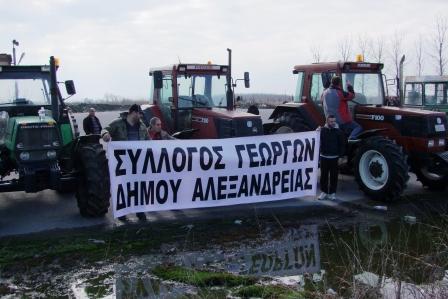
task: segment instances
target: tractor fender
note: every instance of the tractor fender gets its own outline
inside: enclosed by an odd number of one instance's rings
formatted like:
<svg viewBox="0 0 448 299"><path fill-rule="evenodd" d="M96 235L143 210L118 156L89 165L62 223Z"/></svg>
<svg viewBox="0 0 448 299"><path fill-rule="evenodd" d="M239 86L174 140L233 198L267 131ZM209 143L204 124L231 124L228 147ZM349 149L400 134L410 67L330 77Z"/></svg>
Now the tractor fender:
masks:
<svg viewBox="0 0 448 299"><path fill-rule="evenodd" d="M288 102L290 103L286 103L276 106L274 110L268 119L275 119L279 117L281 115L286 112L294 112L298 113L299 110L301 106L306 105L303 103L298 103Z"/></svg>
<svg viewBox="0 0 448 299"><path fill-rule="evenodd" d="M347 159L351 160L355 157L354 156L356 150L363 142L365 140L373 136L383 136L379 133L387 130L389 129L383 128L379 129L371 129L362 131L358 136L357 139L351 140L347 140L347 144L346 153L349 158Z"/></svg>
<svg viewBox="0 0 448 299"><path fill-rule="evenodd" d="M78 143L81 144L99 143L101 136L100 134L88 134L90 135L86 135L80 136L78 138Z"/></svg>
<svg viewBox="0 0 448 299"><path fill-rule="evenodd" d="M382 128L378 129L374 129L364 130L359 134L357 138L363 140L361 139L370 138L368 137L379 135L380 132L383 132L389 130L386 128Z"/></svg>
<svg viewBox="0 0 448 299"><path fill-rule="evenodd" d="M301 103L289 102L280 105L276 107L269 118L275 120L282 116L295 114L307 127L313 130L319 126L324 120L323 116L309 103Z"/></svg>

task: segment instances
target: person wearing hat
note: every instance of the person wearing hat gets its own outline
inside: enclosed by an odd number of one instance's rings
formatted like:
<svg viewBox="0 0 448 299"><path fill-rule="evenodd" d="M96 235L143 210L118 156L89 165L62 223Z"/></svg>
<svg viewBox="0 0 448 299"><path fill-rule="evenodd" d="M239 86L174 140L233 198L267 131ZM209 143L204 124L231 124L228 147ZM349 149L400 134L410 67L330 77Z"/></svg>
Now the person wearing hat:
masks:
<svg viewBox="0 0 448 299"><path fill-rule="evenodd" d="M146 127L141 120L143 113L140 106L134 103L129 109L127 114L124 113L123 116L113 121L106 127L102 131L101 135L104 141L108 142L111 140L117 141L136 140L149 140Z"/></svg>
<svg viewBox="0 0 448 299"><path fill-rule="evenodd" d="M136 104L130 106L128 113L124 113L121 117L111 122L108 126L103 129L101 136L105 142L113 141L140 140L149 140L149 138L145 124L141 120L143 112L140 106ZM141 220L146 220L146 215L142 212L136 213L137 217ZM126 215L118 218L123 221L126 220Z"/></svg>

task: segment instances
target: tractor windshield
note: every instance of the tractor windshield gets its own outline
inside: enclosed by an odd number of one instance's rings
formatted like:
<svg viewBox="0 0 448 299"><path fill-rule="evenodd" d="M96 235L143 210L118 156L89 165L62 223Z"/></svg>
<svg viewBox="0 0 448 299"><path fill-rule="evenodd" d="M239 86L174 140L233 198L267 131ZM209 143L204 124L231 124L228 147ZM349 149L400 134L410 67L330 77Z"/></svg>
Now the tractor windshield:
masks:
<svg viewBox="0 0 448 299"><path fill-rule="evenodd" d="M181 75L177 77L179 100L179 107L225 107L226 103L226 79L225 75L218 76L216 75L189 75L187 76Z"/></svg>
<svg viewBox="0 0 448 299"><path fill-rule="evenodd" d="M343 73L342 76L343 86L344 90L347 90L347 82L354 86L354 90L356 95L354 101L360 104L378 105L382 105L384 102L384 92L383 88L381 75L376 73L359 73L352 72L348 73Z"/></svg>
<svg viewBox="0 0 448 299"><path fill-rule="evenodd" d="M51 104L49 82L50 78L49 73L39 73L17 72L0 72L0 105L11 104L46 105Z"/></svg>

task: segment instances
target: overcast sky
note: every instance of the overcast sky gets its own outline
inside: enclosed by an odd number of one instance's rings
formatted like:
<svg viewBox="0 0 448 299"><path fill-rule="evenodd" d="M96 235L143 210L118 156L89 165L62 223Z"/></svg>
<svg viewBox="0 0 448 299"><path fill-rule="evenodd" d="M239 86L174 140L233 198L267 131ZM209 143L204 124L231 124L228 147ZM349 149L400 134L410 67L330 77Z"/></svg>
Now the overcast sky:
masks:
<svg viewBox="0 0 448 299"><path fill-rule="evenodd" d="M251 73L251 92L293 94L295 81L291 71L294 65L312 63L311 47L320 47L324 58L333 61L339 59L338 41L351 37L353 41L352 57L357 53L357 40L360 35L373 39L382 38L388 43L396 31L403 39L404 53L407 57L406 73L415 73L415 42L420 34L427 38L434 34L435 16L448 17L448 0L404 0L400 1L388 0L305 1L293 0L266 1L262 0L218 1L211 0L119 1L79 0L0 0L1 13L0 24L0 52L11 53L13 38L21 42L17 53L27 52L22 64L46 64L50 55L58 56L62 60L58 80L74 79L77 90L76 98L102 98L106 93L135 98L147 98L149 94L149 67L170 65L179 61L206 63L209 59L214 63L225 64L227 60L226 48L233 48L233 77L241 77L244 70ZM433 74L437 71L427 54L424 63L424 73ZM240 86L236 92L249 92ZM431 52L427 44L425 52ZM386 66L392 63L386 59Z"/></svg>

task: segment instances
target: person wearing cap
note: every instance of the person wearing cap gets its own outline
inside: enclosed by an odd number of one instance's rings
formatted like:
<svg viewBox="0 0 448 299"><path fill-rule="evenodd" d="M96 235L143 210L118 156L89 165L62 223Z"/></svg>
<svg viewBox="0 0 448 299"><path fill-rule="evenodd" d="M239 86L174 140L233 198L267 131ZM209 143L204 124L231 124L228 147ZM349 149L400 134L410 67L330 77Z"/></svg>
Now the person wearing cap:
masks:
<svg viewBox="0 0 448 299"><path fill-rule="evenodd" d="M104 128L101 135L104 141L108 142L111 140L115 141L138 140L149 140L146 127L141 120L143 113L140 106L134 103L129 109L127 114L124 113L123 116L111 122L108 126Z"/></svg>
<svg viewBox="0 0 448 299"><path fill-rule="evenodd" d="M84 130L86 135L93 134L100 134L102 130L102 127L100 122L98 118L95 114L96 112L95 108L91 107L90 109L89 107L89 112L88 116L84 118L83 123L83 128Z"/></svg>
<svg viewBox="0 0 448 299"><path fill-rule="evenodd" d="M124 113L121 117L111 122L108 126L103 129L101 136L105 142L113 141L140 140L149 140L149 138L145 124L141 120L143 112L140 106L136 104L131 105L127 114ZM136 214L139 220L146 220L146 215L142 212ZM127 216L118 217L120 220L125 221Z"/></svg>

